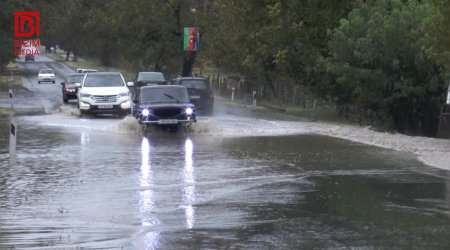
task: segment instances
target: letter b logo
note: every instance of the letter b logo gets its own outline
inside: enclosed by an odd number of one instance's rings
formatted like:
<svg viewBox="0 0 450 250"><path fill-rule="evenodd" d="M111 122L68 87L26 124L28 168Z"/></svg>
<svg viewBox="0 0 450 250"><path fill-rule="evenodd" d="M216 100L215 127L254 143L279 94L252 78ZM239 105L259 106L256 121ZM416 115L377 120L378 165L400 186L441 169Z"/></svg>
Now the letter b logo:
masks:
<svg viewBox="0 0 450 250"><path fill-rule="evenodd" d="M40 12L36 11L26 11L22 12L15 12L14 16L15 20L14 32L16 37L31 37L34 35L39 36L40 34Z"/></svg>

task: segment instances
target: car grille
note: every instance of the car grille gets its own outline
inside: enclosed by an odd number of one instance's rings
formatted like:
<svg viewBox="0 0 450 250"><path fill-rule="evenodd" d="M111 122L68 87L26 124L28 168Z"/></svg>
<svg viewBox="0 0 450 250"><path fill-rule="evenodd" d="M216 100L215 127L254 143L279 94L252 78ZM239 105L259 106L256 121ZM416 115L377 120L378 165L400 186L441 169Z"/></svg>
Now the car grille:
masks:
<svg viewBox="0 0 450 250"><path fill-rule="evenodd" d="M157 109L153 110L153 114L158 117L161 118L171 118L180 114L181 114L182 110L182 108L160 108L162 109Z"/></svg>
<svg viewBox="0 0 450 250"><path fill-rule="evenodd" d="M116 102L118 98L118 96L116 95L108 95L106 96L94 96L95 102L98 103L109 103Z"/></svg>

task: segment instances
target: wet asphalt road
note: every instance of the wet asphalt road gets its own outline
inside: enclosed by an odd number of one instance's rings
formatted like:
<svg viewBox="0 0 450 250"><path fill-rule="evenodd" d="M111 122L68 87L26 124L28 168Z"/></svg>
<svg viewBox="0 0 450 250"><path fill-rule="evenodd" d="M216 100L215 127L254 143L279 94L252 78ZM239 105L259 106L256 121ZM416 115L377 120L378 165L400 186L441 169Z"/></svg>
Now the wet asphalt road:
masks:
<svg viewBox="0 0 450 250"><path fill-rule="evenodd" d="M62 105L60 85L34 83L35 75L30 73L24 79L24 85L29 84L48 111L48 115L18 117L19 130L17 163L9 164L5 154L0 156L0 249L28 248L39 249L306 249L450 249L450 172L423 165L410 155L329 137L311 134L285 135L270 126L275 118L269 116L264 121L249 111L230 104L218 103L214 117L203 117L192 133L179 133L155 132L143 134L137 133L132 122L109 117L84 119L74 116L70 105L61 112L56 110ZM24 65L31 72L41 67L50 67L60 71L60 77L67 72L62 64L51 62ZM7 117L0 119L0 146L7 148ZM265 131L264 136L252 132L252 127Z"/></svg>

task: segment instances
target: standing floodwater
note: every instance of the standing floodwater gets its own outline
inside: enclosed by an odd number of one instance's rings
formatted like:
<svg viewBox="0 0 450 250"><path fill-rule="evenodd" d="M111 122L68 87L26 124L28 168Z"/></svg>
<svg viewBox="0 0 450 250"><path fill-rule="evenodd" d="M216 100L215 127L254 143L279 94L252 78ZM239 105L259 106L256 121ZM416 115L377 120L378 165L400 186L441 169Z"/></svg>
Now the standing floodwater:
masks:
<svg viewBox="0 0 450 250"><path fill-rule="evenodd" d="M450 249L450 179L447 171L426 167L412 156L334 138L316 135L262 136L220 136L224 131L208 127L193 133L154 133L142 135L121 130L121 126L105 125L118 123L118 119L106 118L82 119L60 115L19 118L20 133L18 137L17 165L9 166L3 155L0 164L0 249L36 247L61 249L68 248L178 249L183 248L294 249L331 249L342 248L385 249ZM234 127L238 121L227 117L221 118L224 126ZM7 141L2 128L1 143Z"/></svg>

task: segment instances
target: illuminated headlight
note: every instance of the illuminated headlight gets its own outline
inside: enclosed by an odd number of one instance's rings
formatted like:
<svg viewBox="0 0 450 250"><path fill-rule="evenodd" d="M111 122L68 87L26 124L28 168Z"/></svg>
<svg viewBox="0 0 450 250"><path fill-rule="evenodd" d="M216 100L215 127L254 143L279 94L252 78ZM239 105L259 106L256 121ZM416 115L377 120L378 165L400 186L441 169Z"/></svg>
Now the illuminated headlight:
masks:
<svg viewBox="0 0 450 250"><path fill-rule="evenodd" d="M142 116L147 117L150 115L150 110L146 108L144 109L143 109L141 113L142 113Z"/></svg>
<svg viewBox="0 0 450 250"><path fill-rule="evenodd" d="M129 101L124 101L126 102L122 102L120 105L122 109L130 109L131 107L131 102Z"/></svg>
<svg viewBox="0 0 450 250"><path fill-rule="evenodd" d="M187 107L185 110L185 113L188 115L192 115L193 113L193 109L191 107Z"/></svg>
<svg viewBox="0 0 450 250"><path fill-rule="evenodd" d="M123 92L125 93L121 93L117 96L122 97L128 97L129 96L129 92Z"/></svg>

